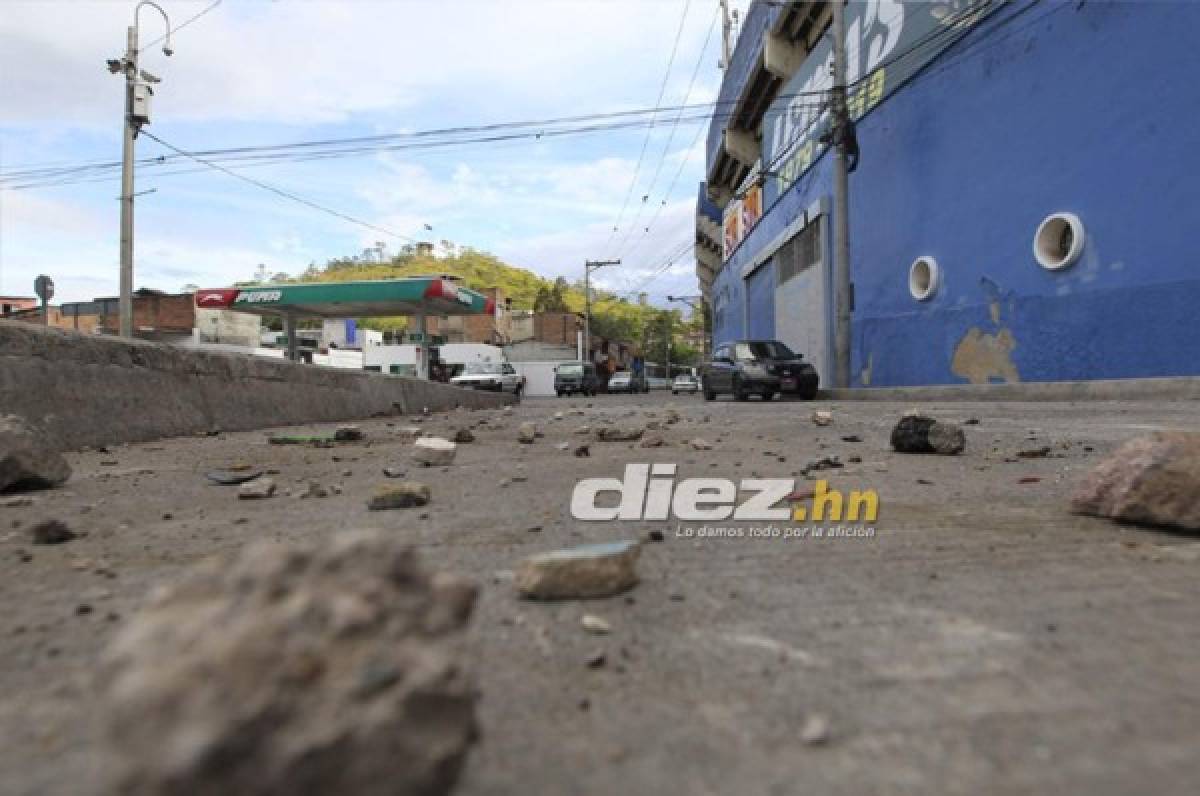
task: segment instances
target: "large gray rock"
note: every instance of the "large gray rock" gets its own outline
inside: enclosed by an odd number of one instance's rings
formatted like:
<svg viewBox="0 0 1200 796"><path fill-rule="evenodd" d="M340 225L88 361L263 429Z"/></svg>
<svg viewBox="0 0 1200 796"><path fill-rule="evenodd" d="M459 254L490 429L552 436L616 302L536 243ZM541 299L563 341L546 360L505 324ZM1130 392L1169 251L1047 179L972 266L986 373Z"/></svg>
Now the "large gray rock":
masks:
<svg viewBox="0 0 1200 796"><path fill-rule="evenodd" d="M1071 508L1076 513L1108 517L1118 521L1179 528L1191 531L1200 531L1200 432L1158 432L1128 441L1092 470L1074 493Z"/></svg>
<svg viewBox="0 0 1200 796"><path fill-rule="evenodd" d="M62 484L71 476L71 469L62 456L54 450L20 417L13 415L2 415L0 419L0 492L11 490L49 488Z"/></svg>
<svg viewBox="0 0 1200 796"><path fill-rule="evenodd" d="M476 733L476 689L462 662L463 631L476 597L475 586L454 576L424 574L412 550L380 533L335 533L324 545L303 547L264 543L248 548L233 562L210 561L159 594L118 634L102 658L98 685L110 791L139 794L441 794L450 791Z"/></svg>
<svg viewBox="0 0 1200 796"><path fill-rule="evenodd" d="M631 441L640 439L645 430L643 426L628 425L626 426L605 426L601 427L596 430L596 439L603 441Z"/></svg>
<svg viewBox="0 0 1200 796"><path fill-rule="evenodd" d="M897 452L908 453L935 453L949 455L961 453L965 448L965 434L957 425L919 414L908 414L901 418L892 431L890 441L892 446Z"/></svg>
<svg viewBox="0 0 1200 796"><path fill-rule="evenodd" d="M457 446L454 442L438 437L421 437L414 442L412 449L412 457L416 462L429 466L442 466L451 464L455 458Z"/></svg>
<svg viewBox="0 0 1200 796"><path fill-rule="evenodd" d="M568 599L606 597L624 592L638 583L636 564L641 547L636 541L620 541L611 543L593 544L535 555L522 561L515 575L515 585L523 596L538 599Z"/></svg>

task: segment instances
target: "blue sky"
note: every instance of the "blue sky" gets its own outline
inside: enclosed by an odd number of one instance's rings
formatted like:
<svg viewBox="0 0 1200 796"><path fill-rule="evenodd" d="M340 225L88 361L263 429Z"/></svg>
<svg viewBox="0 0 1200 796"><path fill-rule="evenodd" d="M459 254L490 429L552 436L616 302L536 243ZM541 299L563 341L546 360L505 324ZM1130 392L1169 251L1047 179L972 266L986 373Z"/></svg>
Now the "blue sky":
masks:
<svg viewBox="0 0 1200 796"><path fill-rule="evenodd" d="M442 2L228 0L177 34L171 59L156 48L143 53L142 66L160 76L150 132L184 149L283 143L654 107L682 12L688 11L663 104L682 103L695 66L701 65L688 102L711 101L718 86L719 23L701 60L700 48L716 12L717 0ZM697 128L663 117L646 144L645 158L617 242L610 236L647 135L644 130L411 152L244 169L248 175L401 234L474 246L547 276L579 277L583 259L621 255L627 265L599 273L606 287L623 290L636 286L692 237L695 188L703 176L703 134L693 148ZM104 61L121 53L134 2L6 2L0 20L0 172L33 164L119 159L122 80L106 72ZM207 171L170 177L139 176L137 191L157 190L137 200L135 285L175 291L184 285L219 286L250 277L258 264L292 273L383 240L393 250L405 242L313 211L223 174ZM115 180L0 193L0 294L29 294L37 273L53 275L62 301L117 293L119 183ZM645 288L653 295L697 292L690 253ZM176 26L210 3L166 0L162 4ZM141 19L143 43L163 33L162 18L144 7ZM656 169L660 173L636 230L623 241ZM139 158L165 152L144 136L138 143ZM641 230L665 197L667 201L648 233ZM670 197L663 192L683 165Z"/></svg>

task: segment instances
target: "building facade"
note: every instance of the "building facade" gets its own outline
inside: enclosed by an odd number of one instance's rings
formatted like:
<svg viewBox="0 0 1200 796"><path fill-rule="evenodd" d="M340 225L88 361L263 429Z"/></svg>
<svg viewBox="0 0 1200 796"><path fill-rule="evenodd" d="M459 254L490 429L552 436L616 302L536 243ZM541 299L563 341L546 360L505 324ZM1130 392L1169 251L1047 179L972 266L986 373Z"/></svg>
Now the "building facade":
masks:
<svg viewBox="0 0 1200 796"><path fill-rule="evenodd" d="M1190 3L854 0L846 5L849 101L860 156L850 178L851 362L852 386L1007 382L1194 375L1200 373L1197 319L1200 279L1190 232L1200 226L1200 188L1191 176L1200 158L1192 123L1200 106L1200 50L1192 43L1200 26L1200 4ZM826 141L832 41L828 3L753 3L727 68L708 141L707 176L697 200L697 274L713 315L714 344L745 336L779 338L807 356L829 385L833 377L832 160Z"/></svg>

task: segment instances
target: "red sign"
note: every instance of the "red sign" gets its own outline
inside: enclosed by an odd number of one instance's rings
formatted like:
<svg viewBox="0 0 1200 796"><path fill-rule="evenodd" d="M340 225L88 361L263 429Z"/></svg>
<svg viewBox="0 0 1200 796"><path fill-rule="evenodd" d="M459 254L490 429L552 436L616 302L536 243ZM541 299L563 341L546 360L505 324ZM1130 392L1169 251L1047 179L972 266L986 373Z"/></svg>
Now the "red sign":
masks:
<svg viewBox="0 0 1200 796"><path fill-rule="evenodd" d="M210 309L222 309L230 307L241 290L235 288L227 289L213 289L196 291L194 301L197 308Z"/></svg>

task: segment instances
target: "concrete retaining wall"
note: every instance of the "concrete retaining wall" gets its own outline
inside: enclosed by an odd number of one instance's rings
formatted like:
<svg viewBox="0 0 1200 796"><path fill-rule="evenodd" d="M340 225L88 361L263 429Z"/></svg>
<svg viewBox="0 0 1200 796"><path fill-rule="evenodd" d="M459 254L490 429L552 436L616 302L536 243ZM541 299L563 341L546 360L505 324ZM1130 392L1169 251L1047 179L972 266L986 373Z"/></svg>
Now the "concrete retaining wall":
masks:
<svg viewBox="0 0 1200 796"><path fill-rule="evenodd" d="M0 321L0 413L14 413L44 428L52 445L61 449L139 441L211 430L246 430L276 426L363 418L383 413L400 414L451 409L460 406L478 408L499 406L512 401L510 396L466 390L442 384L358 371L331 369L245 355L193 351L160 344L83 335L11 321Z"/></svg>

